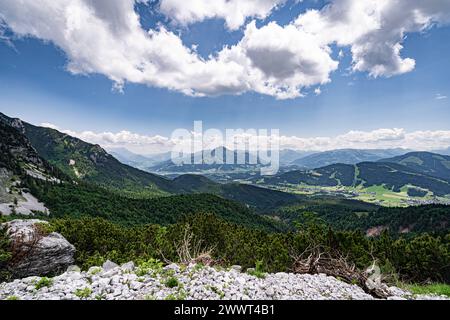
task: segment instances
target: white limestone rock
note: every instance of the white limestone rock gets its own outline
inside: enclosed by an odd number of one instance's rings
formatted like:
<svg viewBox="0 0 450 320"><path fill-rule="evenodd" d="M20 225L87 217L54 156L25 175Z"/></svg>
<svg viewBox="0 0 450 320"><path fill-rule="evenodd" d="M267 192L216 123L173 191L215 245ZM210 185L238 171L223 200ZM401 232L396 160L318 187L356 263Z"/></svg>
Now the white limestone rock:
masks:
<svg viewBox="0 0 450 320"><path fill-rule="evenodd" d="M38 224L49 224L45 221L37 220L15 220L2 224L2 227L7 229L7 233L11 240L14 246L18 248L15 255L24 255L9 268L15 277L42 276L55 274L65 271L68 267L74 263L75 247L71 244L61 235L57 233L41 234Z"/></svg>

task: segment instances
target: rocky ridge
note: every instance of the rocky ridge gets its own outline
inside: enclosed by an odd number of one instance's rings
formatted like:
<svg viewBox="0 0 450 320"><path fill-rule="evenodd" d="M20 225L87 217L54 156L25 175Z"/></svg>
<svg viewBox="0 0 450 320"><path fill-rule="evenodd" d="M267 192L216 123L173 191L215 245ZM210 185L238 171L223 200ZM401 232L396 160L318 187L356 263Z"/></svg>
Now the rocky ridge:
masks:
<svg viewBox="0 0 450 320"><path fill-rule="evenodd" d="M101 267L94 267L85 272L81 272L78 267L70 267L65 273L53 278L30 277L8 283L0 283L0 299L7 300L142 300L298 300L374 300L358 286L345 283L335 278L321 274L317 275L305 275L282 273L270 274L255 276L241 272L241 268L237 266L227 269L207 267L192 264L188 266L182 266L174 264L164 267L156 262L151 265L136 267L132 262L119 266L109 261ZM444 299L446 297L415 295L395 287L389 287L390 299L396 300L411 299Z"/></svg>

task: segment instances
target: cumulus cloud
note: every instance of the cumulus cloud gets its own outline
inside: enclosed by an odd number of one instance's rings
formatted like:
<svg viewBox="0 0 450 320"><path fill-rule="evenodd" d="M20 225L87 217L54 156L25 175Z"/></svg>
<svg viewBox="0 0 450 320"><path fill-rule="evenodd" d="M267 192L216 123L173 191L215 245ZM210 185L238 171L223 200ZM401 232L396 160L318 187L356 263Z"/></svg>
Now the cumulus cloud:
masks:
<svg viewBox="0 0 450 320"><path fill-rule="evenodd" d="M335 0L321 10L311 10L299 16L295 22L296 26L310 33L314 34L325 43L335 43L339 46L351 46L354 71L368 72L373 77L383 76L388 77L409 72L415 68L416 61L412 58L405 58L401 56L404 41L407 33L421 32L426 30L436 23L444 24L450 22L450 1L443 0Z"/></svg>
<svg viewBox="0 0 450 320"><path fill-rule="evenodd" d="M429 151L448 148L450 145L450 131L417 131L409 132L400 128L386 128L370 131L362 131L354 130L332 137L308 137L288 136L282 135L278 137L281 150L287 148L292 149L310 151L323 151L346 148L363 149L377 149L400 148ZM181 141L158 135L150 136L137 134L129 131L122 131L114 133L110 132L99 132L87 131L79 132L61 129L57 126L49 123L45 123L41 126L49 127L78 138L90 143L98 144L107 149L123 147L140 154L149 154L160 153L171 151L174 146L180 143ZM220 146L219 142L226 137L224 132L222 136L209 135L206 139L209 146L216 147ZM236 132L234 137L243 141L255 141L258 139L252 139L252 133L244 130L241 132ZM183 141L183 143L189 143L189 141Z"/></svg>
<svg viewBox="0 0 450 320"><path fill-rule="evenodd" d="M254 82L255 91L288 98L301 95L301 87L308 87L317 84L324 84L330 81L329 75L338 68L338 62L333 60L330 56L330 48L317 42L316 38L292 25L282 27L274 22L258 29L253 21L247 26L244 37L237 46L244 52L252 67L260 71L258 81ZM260 88L263 83L265 88Z"/></svg>
<svg viewBox="0 0 450 320"><path fill-rule="evenodd" d="M242 26L248 17L263 19L267 17L274 9L283 4L287 0L192 0L188 1L182 0L161 0L159 7L161 12L175 21L180 24L185 25L213 18L220 18L225 20L227 27L231 30L235 30Z"/></svg>
<svg viewBox="0 0 450 320"><path fill-rule="evenodd" d="M450 145L450 131L420 131L408 132L403 129L394 128L392 129L379 129L371 131L352 131L333 137L321 137L305 138L293 136L284 136L280 137L280 145L286 148L313 151L323 151L348 148L359 149L381 149L400 148L429 151L448 148Z"/></svg>
<svg viewBox="0 0 450 320"><path fill-rule="evenodd" d="M238 95L247 92L255 92L283 99L301 97L304 89L329 83L331 74L338 68L339 63L332 58L331 44L335 44L339 47L350 46L354 71L367 72L374 77L384 76L388 77L413 70L416 63L414 59L401 57L404 39L409 32L423 32L436 23L446 23L450 21L450 0L334 0L320 10L310 10L300 15L292 23L282 26L273 21L259 28L253 20L244 27L242 40L232 46L227 46L205 58L198 55L195 49L186 47L179 36L161 25L155 29L144 30L134 6L138 2L146 4L149 0L1 0L0 5L0 31L7 26L18 37L34 37L55 44L67 54L67 70L74 74L103 74L113 81L115 90L121 92L127 82L174 90L192 96L214 96L226 94ZM186 24L210 18L223 18L231 30L246 24L247 17L264 18L285 1L277 0L195 0L191 1L161 0L160 10L176 21ZM2 30L0 36L5 37Z"/></svg>
<svg viewBox="0 0 450 320"><path fill-rule="evenodd" d="M134 10L135 0L26 0L19 2L12 0L0 1L0 18L20 37L32 36L53 43L66 52L68 59L67 69L74 74L85 74L98 73L106 75L115 83L114 87L120 91L126 82L138 83L175 90L191 96L211 96L225 94L240 94L251 91L274 96L281 99L300 96L302 88L317 84L329 82L329 73L337 68L337 64L329 56L329 48L325 45L318 45L313 38L291 26L281 27L273 23L258 29L253 21L246 27L244 37L237 45L224 48L216 54L204 59L191 49L184 46L180 37L162 26L155 30L144 31L140 23L138 14Z"/></svg>
<svg viewBox="0 0 450 320"><path fill-rule="evenodd" d="M403 129L394 128L392 129L379 129L372 131L357 131L353 130L343 134L332 137L319 137L305 138L293 136L284 136L280 137L280 144L286 148L290 148L295 149L311 151L324 151L336 149L350 148L361 149L394 148L400 147L405 148L409 148L409 146L404 146L404 144L408 135ZM415 144L414 149L424 147Z"/></svg>
<svg viewBox="0 0 450 320"><path fill-rule="evenodd" d="M146 135L142 135L125 130L116 133L108 132L103 132L83 131L79 132L67 129L63 129L54 124L48 123L42 123L41 126L57 130L68 135L75 137L92 144L97 144L107 149L124 147L134 152L141 154L149 154L168 151L174 146L174 142L169 138L158 135L150 136Z"/></svg>

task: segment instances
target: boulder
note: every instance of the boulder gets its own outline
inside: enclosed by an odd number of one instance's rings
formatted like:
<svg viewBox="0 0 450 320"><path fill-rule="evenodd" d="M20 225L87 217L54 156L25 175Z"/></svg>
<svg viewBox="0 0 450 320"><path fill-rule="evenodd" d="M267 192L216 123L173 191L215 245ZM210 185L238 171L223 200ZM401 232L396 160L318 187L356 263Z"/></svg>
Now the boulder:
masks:
<svg viewBox="0 0 450 320"><path fill-rule="evenodd" d="M237 272L241 272L242 271L242 267L238 265L234 265L230 268L233 270Z"/></svg>
<svg viewBox="0 0 450 320"><path fill-rule="evenodd" d="M73 272L77 273L81 272L81 268L76 265L72 265L68 267L66 271L68 273Z"/></svg>
<svg viewBox="0 0 450 320"><path fill-rule="evenodd" d="M71 244L61 235L57 233L46 233L43 227L49 222L33 219L35 220L14 220L0 225L7 230L7 234L11 240L13 257L8 268L15 278L22 278L32 276L46 276L64 272L69 266L73 265L74 261L75 247Z"/></svg>
<svg viewBox="0 0 450 320"><path fill-rule="evenodd" d="M127 263L121 265L121 269L124 271L131 272L135 270L135 266L134 262L131 261Z"/></svg>
<svg viewBox="0 0 450 320"><path fill-rule="evenodd" d="M103 265L102 267L105 272L108 272L114 269L120 267L117 264L109 260L107 260Z"/></svg>

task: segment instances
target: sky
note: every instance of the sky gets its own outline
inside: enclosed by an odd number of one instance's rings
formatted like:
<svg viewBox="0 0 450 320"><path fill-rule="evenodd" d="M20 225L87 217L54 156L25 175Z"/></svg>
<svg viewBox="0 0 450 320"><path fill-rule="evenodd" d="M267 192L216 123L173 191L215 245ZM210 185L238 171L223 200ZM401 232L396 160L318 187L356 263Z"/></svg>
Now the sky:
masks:
<svg viewBox="0 0 450 320"><path fill-rule="evenodd" d="M57 0L1 0L0 5L0 112L39 125L51 126L107 148L124 147L142 154L166 151L171 147L171 133L178 128L192 129L194 120L202 120L205 128L280 129L282 147L306 150L326 150L340 148L381 148L442 149L450 145L450 0L303 0L191 0Z"/></svg>

